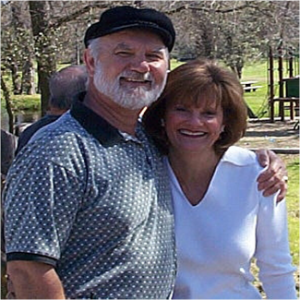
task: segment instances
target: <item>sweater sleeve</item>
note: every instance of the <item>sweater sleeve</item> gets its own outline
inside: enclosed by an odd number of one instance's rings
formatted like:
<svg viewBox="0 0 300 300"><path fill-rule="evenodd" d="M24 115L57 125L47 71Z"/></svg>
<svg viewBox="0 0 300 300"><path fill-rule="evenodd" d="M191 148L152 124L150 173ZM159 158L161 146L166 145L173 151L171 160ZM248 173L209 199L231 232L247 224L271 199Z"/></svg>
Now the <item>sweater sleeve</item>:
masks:
<svg viewBox="0 0 300 300"><path fill-rule="evenodd" d="M269 197L265 197L261 196L257 224L257 241L255 257L257 258L257 265L260 269L259 276L268 299L297 299L294 279L293 274L295 270L292 263L289 246L287 220L286 201L284 200L279 203L276 203L276 194Z"/></svg>

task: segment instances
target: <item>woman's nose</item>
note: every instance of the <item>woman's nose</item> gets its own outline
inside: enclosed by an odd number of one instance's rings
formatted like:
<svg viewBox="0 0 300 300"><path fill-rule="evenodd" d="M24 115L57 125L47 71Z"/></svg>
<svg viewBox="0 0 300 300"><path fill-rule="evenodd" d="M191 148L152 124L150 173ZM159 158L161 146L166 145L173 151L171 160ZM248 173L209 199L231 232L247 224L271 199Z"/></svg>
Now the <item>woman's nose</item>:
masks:
<svg viewBox="0 0 300 300"><path fill-rule="evenodd" d="M201 115L198 113L191 113L189 118L189 122L194 125L198 125L203 123L203 119Z"/></svg>

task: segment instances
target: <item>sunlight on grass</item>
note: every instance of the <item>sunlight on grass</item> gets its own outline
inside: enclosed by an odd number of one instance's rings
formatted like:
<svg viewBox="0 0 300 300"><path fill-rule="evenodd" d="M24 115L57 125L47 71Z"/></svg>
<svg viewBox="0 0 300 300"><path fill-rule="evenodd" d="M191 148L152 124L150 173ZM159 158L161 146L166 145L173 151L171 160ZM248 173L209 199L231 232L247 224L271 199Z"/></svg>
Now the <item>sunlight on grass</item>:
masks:
<svg viewBox="0 0 300 300"><path fill-rule="evenodd" d="M250 81L248 80L259 81L255 84L263 88L258 89L254 92L245 92L244 96L246 101L252 110L258 118L269 118L268 97L268 80L269 76L268 72L269 66L267 60L253 63L249 63L244 66L241 81ZM277 64L278 63L274 62L274 92L278 97L278 91L279 87L278 82L278 77ZM276 103L275 108L275 115L278 115L278 106ZM284 73L282 77L288 77L288 73ZM290 113L286 110L285 114L287 117Z"/></svg>
<svg viewBox="0 0 300 300"><path fill-rule="evenodd" d="M35 94L33 95L15 95L13 99L13 103L15 107L19 110L40 110L41 100L40 101L40 96L39 94Z"/></svg>
<svg viewBox="0 0 300 300"><path fill-rule="evenodd" d="M298 266L299 264L299 156L293 156L293 159L290 158L288 159L284 157L283 158L287 166L289 178L288 186L288 190L286 198L288 214L289 226L290 246L294 264Z"/></svg>

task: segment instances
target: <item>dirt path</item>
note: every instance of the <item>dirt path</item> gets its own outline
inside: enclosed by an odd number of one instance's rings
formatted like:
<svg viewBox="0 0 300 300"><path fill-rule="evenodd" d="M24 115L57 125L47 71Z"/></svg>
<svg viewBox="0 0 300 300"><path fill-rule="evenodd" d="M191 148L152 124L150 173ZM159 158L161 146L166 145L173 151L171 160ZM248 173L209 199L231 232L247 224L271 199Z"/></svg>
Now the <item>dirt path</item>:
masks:
<svg viewBox="0 0 300 300"><path fill-rule="evenodd" d="M247 131L244 137L240 140L238 144L244 148L248 148L252 149L263 148L277 149L281 150L277 153L286 153L284 154L280 154L280 157L285 160L283 161L287 164L289 160L294 161L295 155L299 155L299 128L295 128L297 124L296 121L287 121L283 122L279 121L272 123L270 121L260 120L250 120L249 122ZM298 296L299 294L299 267L295 275L295 279ZM258 279L255 283L256 286L261 292L262 286ZM257 266L252 266L255 275L257 273ZM264 293L262 293L264 299L266 298Z"/></svg>
<svg viewBox="0 0 300 300"><path fill-rule="evenodd" d="M250 120L249 122L247 131L245 136L237 144L245 148L259 148L282 149L299 149L299 128L296 128L296 121L276 121L273 123L263 120L259 121L255 120Z"/></svg>

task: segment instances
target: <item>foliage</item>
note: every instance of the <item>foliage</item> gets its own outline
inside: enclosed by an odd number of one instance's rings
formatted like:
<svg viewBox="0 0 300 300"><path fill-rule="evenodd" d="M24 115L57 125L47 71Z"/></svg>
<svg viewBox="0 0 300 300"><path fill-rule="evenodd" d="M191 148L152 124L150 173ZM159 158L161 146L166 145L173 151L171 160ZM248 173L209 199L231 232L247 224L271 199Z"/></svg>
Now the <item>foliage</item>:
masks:
<svg viewBox="0 0 300 300"><path fill-rule="evenodd" d="M298 40L299 34L298 30L299 18L298 14L299 8L299 2L282 1L278 2L274 1L178 1L169 6L169 13L176 25L178 36L176 46L173 54L178 60L203 56L205 57L221 59L241 77L242 68L245 62L250 60L266 58L268 46L277 46L280 41L284 46L288 46L299 49Z"/></svg>

